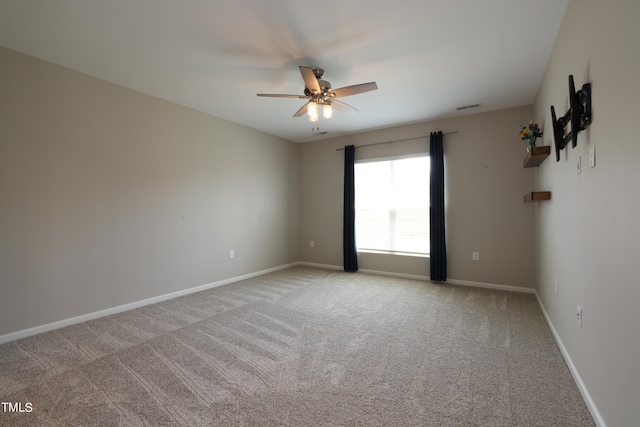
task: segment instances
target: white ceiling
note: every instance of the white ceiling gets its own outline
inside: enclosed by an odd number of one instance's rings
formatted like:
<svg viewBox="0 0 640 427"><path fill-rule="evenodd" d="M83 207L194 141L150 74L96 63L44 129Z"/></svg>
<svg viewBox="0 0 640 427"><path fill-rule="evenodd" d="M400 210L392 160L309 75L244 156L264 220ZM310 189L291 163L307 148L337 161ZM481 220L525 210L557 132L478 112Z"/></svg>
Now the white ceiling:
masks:
<svg viewBox="0 0 640 427"><path fill-rule="evenodd" d="M466 114L531 104L535 96L569 0L325 0L319 1L285 0L0 0L0 45L299 143L338 135L456 115L456 107L480 103L481 107ZM336 112L331 120L320 119L316 125L328 135L314 135L308 117L291 118L305 100L256 97L256 93L302 94L304 85L297 66L321 67L334 88L375 81L379 90L340 99L360 110L354 114Z"/></svg>

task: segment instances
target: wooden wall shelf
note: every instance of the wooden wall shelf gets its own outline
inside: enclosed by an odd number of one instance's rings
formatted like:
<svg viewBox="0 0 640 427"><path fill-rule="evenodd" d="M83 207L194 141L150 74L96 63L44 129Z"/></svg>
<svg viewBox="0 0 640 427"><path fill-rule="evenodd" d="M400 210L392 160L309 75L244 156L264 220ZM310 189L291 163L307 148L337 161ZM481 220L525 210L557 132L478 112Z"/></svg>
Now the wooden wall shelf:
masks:
<svg viewBox="0 0 640 427"><path fill-rule="evenodd" d="M523 162L523 168L538 167L550 154L551 146L541 146L539 147L533 147L527 155ZM534 191L524 194L523 201L528 203L533 202L547 201L551 199L551 191Z"/></svg>
<svg viewBox="0 0 640 427"><path fill-rule="evenodd" d="M525 202L533 202L546 201L551 200L551 192L549 191L534 191L524 195L523 200Z"/></svg>
<svg viewBox="0 0 640 427"><path fill-rule="evenodd" d="M542 146L538 147L534 147L527 155L523 162L524 168L537 167L550 155L551 146Z"/></svg>

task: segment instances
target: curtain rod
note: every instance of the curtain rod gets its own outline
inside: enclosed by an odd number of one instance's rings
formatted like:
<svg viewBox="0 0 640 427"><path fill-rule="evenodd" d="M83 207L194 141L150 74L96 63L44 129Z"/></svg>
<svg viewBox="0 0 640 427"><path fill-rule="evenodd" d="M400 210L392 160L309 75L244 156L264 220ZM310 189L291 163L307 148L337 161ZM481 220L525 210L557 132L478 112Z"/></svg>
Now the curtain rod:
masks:
<svg viewBox="0 0 640 427"><path fill-rule="evenodd" d="M431 135L421 135L423 136L419 136L408 138L398 140L394 140L382 142L367 144L366 144L355 146L355 148L356 148L379 145L391 143L400 142L411 140L415 140L416 139L429 137ZM457 131L444 132L443 135L445 135L456 134L460 132L456 130ZM344 151L344 148L339 148L335 150L338 151Z"/></svg>

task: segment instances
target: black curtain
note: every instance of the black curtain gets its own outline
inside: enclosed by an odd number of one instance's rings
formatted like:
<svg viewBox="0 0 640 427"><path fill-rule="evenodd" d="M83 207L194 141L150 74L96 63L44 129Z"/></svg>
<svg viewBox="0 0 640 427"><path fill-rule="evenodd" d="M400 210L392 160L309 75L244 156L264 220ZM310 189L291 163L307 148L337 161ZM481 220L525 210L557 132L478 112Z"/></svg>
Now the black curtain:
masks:
<svg viewBox="0 0 640 427"><path fill-rule="evenodd" d="M355 234L355 201L354 170L355 148L354 145L345 146L344 177L344 193L343 216L343 254L344 270L348 272L356 272L358 268Z"/></svg>
<svg viewBox="0 0 640 427"><path fill-rule="evenodd" d="M445 229L444 180L443 133L441 131L430 133L430 161L431 165L430 174L430 270L430 279L433 281L446 281L447 277L447 267L446 244Z"/></svg>

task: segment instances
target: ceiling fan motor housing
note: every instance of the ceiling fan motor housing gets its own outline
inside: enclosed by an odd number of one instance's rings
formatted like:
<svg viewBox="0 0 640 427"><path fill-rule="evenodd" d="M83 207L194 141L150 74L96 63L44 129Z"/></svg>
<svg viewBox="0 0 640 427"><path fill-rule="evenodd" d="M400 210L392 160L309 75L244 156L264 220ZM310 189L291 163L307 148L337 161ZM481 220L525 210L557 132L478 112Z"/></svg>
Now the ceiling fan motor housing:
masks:
<svg viewBox="0 0 640 427"><path fill-rule="evenodd" d="M315 94L305 87L304 92L305 95L310 97L319 98L326 96L326 93L331 90L331 83L327 81L318 79L318 81L321 91L319 94Z"/></svg>

